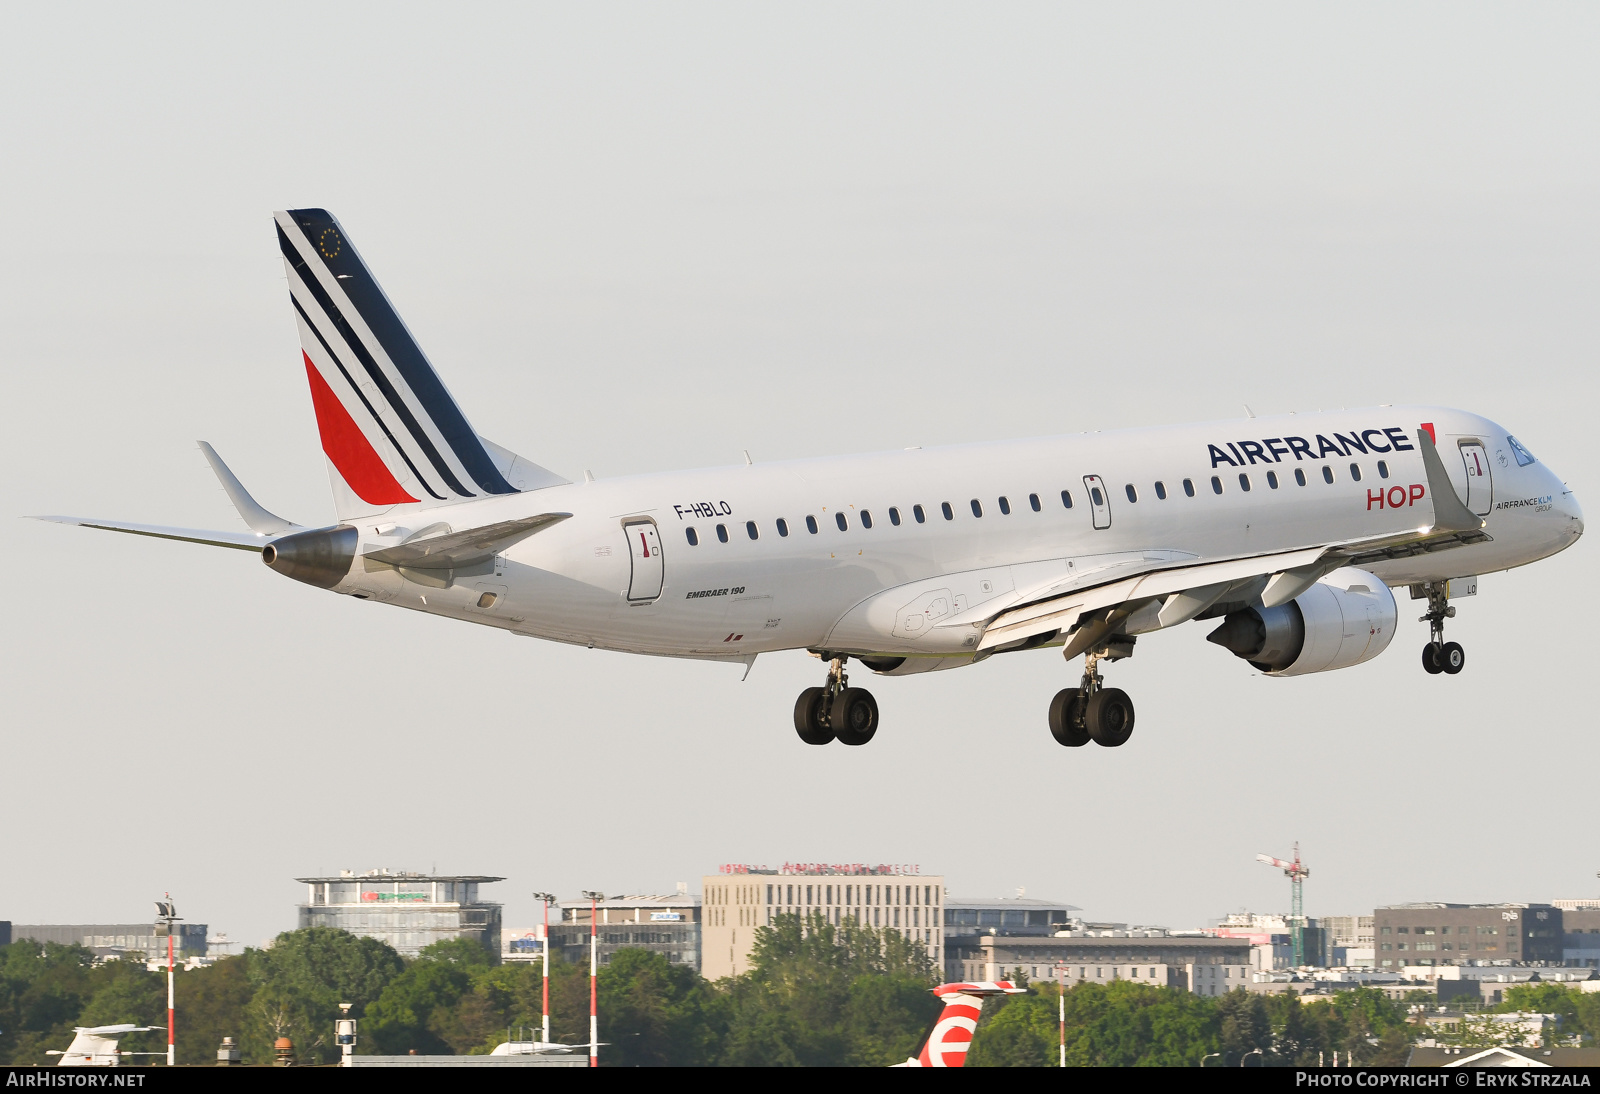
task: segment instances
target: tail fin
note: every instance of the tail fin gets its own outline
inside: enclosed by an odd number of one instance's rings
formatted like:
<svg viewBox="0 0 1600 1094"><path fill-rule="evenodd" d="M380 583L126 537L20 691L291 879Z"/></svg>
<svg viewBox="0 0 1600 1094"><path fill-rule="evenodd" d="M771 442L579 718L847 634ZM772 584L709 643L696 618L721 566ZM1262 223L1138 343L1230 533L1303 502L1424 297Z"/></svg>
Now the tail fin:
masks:
<svg viewBox="0 0 1600 1094"><path fill-rule="evenodd" d="M493 452L475 432L333 216L321 208L275 212L279 244L285 260L316 417L340 520L369 515L399 504L435 505L566 482L498 447ZM507 474L516 474L522 481L514 486Z"/></svg>
<svg viewBox="0 0 1600 1094"><path fill-rule="evenodd" d="M931 990L943 1001L944 1009L932 1028L919 1055L898 1066L937 1067L963 1067L985 997L1025 993L1027 989L1006 981L994 982L964 982L943 984Z"/></svg>

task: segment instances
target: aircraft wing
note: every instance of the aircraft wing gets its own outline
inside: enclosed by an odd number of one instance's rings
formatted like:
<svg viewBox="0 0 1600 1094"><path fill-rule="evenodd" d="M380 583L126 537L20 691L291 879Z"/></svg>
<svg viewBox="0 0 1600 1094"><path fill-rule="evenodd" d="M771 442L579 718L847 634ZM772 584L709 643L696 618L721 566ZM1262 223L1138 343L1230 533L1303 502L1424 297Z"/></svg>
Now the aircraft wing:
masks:
<svg viewBox="0 0 1600 1094"><path fill-rule="evenodd" d="M232 532L199 530L90 518L55 515L42 515L31 518L57 523L126 533L258 552L276 537L248 532Z"/></svg>
<svg viewBox="0 0 1600 1094"><path fill-rule="evenodd" d="M390 565L421 569L448 569L484 561L537 532L571 517L572 513L544 513L457 532L440 525L438 532L428 528L397 545L366 552L363 557Z"/></svg>

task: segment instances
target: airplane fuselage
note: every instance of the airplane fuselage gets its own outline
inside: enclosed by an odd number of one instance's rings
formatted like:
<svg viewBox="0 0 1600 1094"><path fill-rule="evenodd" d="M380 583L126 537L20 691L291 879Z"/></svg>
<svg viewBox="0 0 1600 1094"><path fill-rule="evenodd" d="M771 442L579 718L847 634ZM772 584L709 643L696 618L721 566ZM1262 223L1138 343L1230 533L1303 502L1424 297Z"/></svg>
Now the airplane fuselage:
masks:
<svg viewBox="0 0 1600 1094"><path fill-rule="evenodd" d="M1557 553L1582 534L1581 515L1573 495L1544 463L1525 460L1505 429L1472 413L1433 407L1382 407L652 474L565 485L412 512L396 527L381 515L358 522L362 547L339 592L553 640L637 653L735 659L786 648L925 657L973 653L967 634L935 634L942 619L1000 608L1040 581L1135 564L1234 558L1410 531L1430 524L1433 510L1415 434L1428 422L1457 494L1485 520L1484 541L1366 565L1391 587L1508 569ZM418 577L358 557L438 522L468 528L545 512L573 515L473 569ZM917 596L877 612L858 606L937 579L925 627L896 614Z"/></svg>

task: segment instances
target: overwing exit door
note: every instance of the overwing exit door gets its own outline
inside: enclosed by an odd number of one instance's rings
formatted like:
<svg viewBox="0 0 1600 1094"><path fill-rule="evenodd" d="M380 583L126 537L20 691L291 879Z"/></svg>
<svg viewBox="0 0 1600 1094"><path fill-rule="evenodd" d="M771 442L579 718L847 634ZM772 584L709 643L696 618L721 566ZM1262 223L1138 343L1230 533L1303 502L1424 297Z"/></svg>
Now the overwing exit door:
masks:
<svg viewBox="0 0 1600 1094"><path fill-rule="evenodd" d="M624 523L624 531L630 544L631 574L628 596L629 601L646 601L656 599L661 593L664 576L658 529L653 520Z"/></svg>
<svg viewBox="0 0 1600 1094"><path fill-rule="evenodd" d="M1083 481L1091 505L1093 526L1096 530L1110 528L1111 520L1108 495L1101 477L1097 475L1085 475Z"/></svg>
<svg viewBox="0 0 1600 1094"><path fill-rule="evenodd" d="M1476 442L1462 442L1459 447L1465 466L1467 485L1466 505L1475 515L1484 516L1490 512L1492 499L1492 477L1489 460L1484 445Z"/></svg>

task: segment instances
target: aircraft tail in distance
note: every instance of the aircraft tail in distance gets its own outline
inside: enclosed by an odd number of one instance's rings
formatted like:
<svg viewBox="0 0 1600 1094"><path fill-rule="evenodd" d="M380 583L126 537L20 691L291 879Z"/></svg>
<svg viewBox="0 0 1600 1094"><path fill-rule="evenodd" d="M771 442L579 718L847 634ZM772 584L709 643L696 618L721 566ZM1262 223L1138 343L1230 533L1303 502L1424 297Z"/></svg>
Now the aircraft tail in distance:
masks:
<svg viewBox="0 0 1600 1094"><path fill-rule="evenodd" d="M334 217L320 208L276 212L277 233L287 272L316 419L340 522L382 512L396 505L438 505L560 484L567 481L478 436Z"/></svg>
<svg viewBox="0 0 1600 1094"><path fill-rule="evenodd" d="M1006 981L993 982L960 982L943 984L931 990L943 1002L944 1008L928 1035L919 1055L897 1066L910 1067L963 1067L964 1063L986 997L1026 993L1027 989Z"/></svg>

